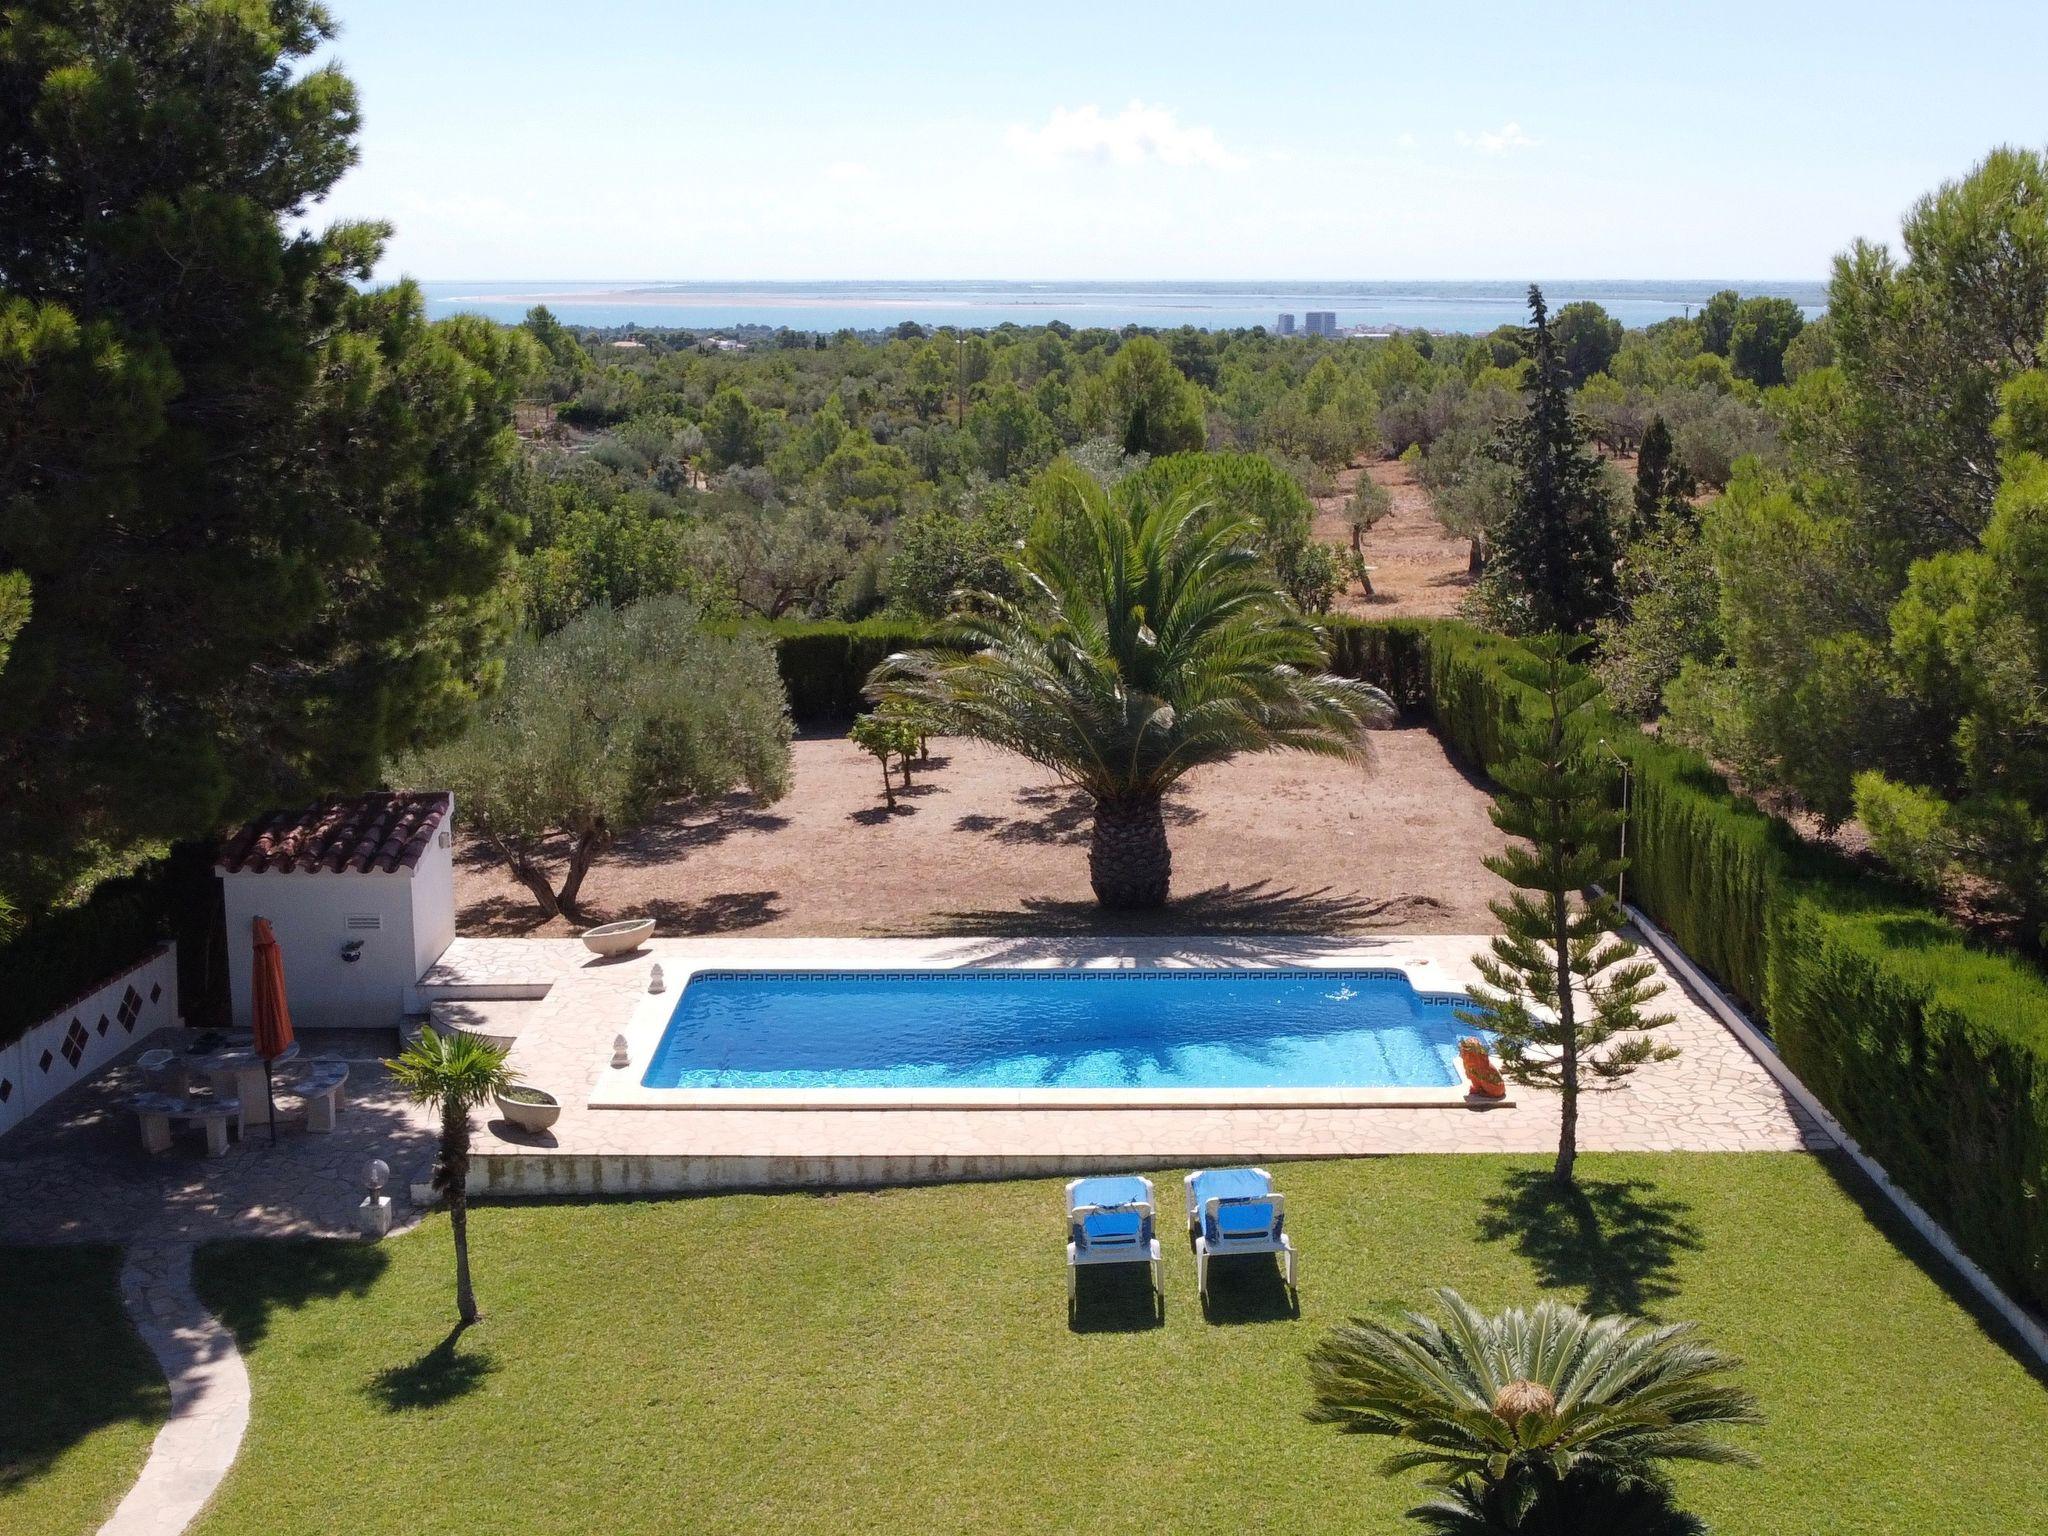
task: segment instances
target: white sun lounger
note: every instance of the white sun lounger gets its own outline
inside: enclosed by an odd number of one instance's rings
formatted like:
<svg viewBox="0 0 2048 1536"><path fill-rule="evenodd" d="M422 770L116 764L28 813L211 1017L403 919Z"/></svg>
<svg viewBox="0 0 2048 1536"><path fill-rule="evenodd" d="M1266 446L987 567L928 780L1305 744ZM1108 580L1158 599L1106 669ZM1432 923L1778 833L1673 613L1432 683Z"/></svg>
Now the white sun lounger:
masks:
<svg viewBox="0 0 2048 1536"><path fill-rule="evenodd" d="M1296 1292L1297 1259L1292 1242L1285 1229L1284 1197L1272 1190L1271 1176L1262 1168L1205 1170L1186 1176L1189 1227L1196 1253L1198 1290L1205 1304L1209 1296L1209 1265L1212 1258L1262 1254L1279 1255L1290 1294Z"/></svg>
<svg viewBox="0 0 2048 1536"><path fill-rule="evenodd" d="M1154 1295L1163 1299L1163 1274L1160 1244L1156 1235L1154 1191L1150 1180L1139 1176L1081 1178L1068 1183L1066 1193L1068 1288L1070 1311L1078 1305L1078 1271L1083 1265L1148 1263Z"/></svg>

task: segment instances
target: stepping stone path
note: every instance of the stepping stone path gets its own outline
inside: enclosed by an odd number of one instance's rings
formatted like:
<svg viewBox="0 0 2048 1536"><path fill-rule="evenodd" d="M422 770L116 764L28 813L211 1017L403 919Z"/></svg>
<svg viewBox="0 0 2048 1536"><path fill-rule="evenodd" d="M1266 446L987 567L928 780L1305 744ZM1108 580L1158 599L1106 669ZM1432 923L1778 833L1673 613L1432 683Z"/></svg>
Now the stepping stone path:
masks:
<svg viewBox="0 0 2048 1536"><path fill-rule="evenodd" d="M124 1305L137 1330L158 1361L170 1386L171 1411L133 1488L101 1531L101 1536L176 1536L198 1515L233 1463L250 1416L250 1385L244 1363L228 1330L202 1305L192 1285L193 1244L186 1240L142 1239L130 1247L120 1281Z"/></svg>

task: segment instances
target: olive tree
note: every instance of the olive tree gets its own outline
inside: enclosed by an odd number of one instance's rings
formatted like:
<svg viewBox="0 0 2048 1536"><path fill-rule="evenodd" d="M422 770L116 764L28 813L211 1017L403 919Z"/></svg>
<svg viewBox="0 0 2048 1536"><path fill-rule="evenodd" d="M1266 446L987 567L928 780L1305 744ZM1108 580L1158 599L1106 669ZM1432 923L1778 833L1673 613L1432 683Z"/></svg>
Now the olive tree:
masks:
<svg viewBox="0 0 2048 1536"><path fill-rule="evenodd" d="M760 637L707 632L695 605L683 597L663 597L618 610L598 606L547 637L524 636L510 649L501 686L459 738L393 763L389 776L396 785L452 789L467 825L496 850L547 916L578 917L580 888L593 862L617 834L644 823L663 802L721 795L741 786L770 802L788 790L790 723L771 646ZM563 864L559 882L548 867L555 848Z"/></svg>

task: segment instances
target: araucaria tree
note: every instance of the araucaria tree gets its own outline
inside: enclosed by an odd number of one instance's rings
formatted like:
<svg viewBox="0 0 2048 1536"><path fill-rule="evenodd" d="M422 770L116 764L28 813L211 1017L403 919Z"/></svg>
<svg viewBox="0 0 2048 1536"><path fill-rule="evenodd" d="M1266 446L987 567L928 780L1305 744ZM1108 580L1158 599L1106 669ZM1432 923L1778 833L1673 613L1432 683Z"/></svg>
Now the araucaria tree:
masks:
<svg viewBox="0 0 2048 1536"><path fill-rule="evenodd" d="M663 802L722 795L741 785L769 802L787 792L791 727L772 651L758 636L707 634L692 603L668 596L620 610L595 607L547 637L524 636L510 649L501 688L483 705L464 735L393 764L389 777L400 785L451 789L468 828L499 852L547 916L580 917L580 887L593 862L615 836L640 824ZM551 854L563 862L559 883L549 870Z"/></svg>
<svg viewBox="0 0 2048 1536"><path fill-rule="evenodd" d="M1595 1317L1555 1301L1483 1315L1452 1290L1438 1291L1441 1317L1409 1312L1401 1325L1357 1318L1334 1329L1309 1357L1315 1402L1307 1417L1349 1433L1384 1436L1401 1446L1381 1464L1387 1475L1423 1468L1439 1496L1408 1514L1424 1528L1450 1536L1513 1532L1528 1536L1682 1536L1705 1528L1673 1504L1666 1462L1754 1465L1754 1455L1720 1437L1718 1430L1761 1423L1752 1396L1721 1379L1741 1363L1701 1342L1692 1323L1659 1326L1625 1317Z"/></svg>
<svg viewBox="0 0 2048 1536"><path fill-rule="evenodd" d="M1106 908L1143 909L1163 906L1170 888L1171 858L1162 808L1164 794L1189 770L1254 752L1293 750L1357 759L1364 755L1364 728L1392 712L1379 690L1326 673L1321 638L1282 592L1258 549L1262 528L1188 490L1163 498L1113 495L1091 481L1076 484L1073 507L1057 528L1041 523L1016 561L1022 598L976 593L949 620L949 646L892 655L868 685L886 708L910 709L940 732L980 739L1040 763L1093 797L1094 815L1089 860L1093 891Z"/></svg>
<svg viewBox="0 0 2048 1536"><path fill-rule="evenodd" d="M439 730L462 707L482 650L498 638L504 570L516 530L497 493L514 457L510 407L540 352L525 334L471 318L429 325L413 286L363 292L387 231L375 223L306 228L307 215L355 159L356 92L336 67L309 63L335 33L329 9L313 0L204 4L143 0L20 0L0 25L0 571L21 571L36 603L0 684L0 883L34 913L92 873L280 798L372 783L383 754Z"/></svg>
<svg viewBox="0 0 2048 1536"><path fill-rule="evenodd" d="M1616 588L1616 555L1608 496L1600 464L1588 447L1570 397L1571 380L1556 344L1540 289L1532 285L1529 292L1532 326L1525 413L1505 427L1495 450L1512 471L1512 496L1494 533L1487 582L1489 606L1513 632L1579 634L1613 610Z"/></svg>
<svg viewBox="0 0 2048 1536"><path fill-rule="evenodd" d="M472 1035L454 1032L443 1034L425 1028L399 1056L385 1063L398 1087L410 1102L438 1110L442 1121L431 1184L448 1208L455 1256L458 1318L463 1325L475 1324L479 1316L470 1273L467 1226L467 1176L470 1158L471 1112L513 1081L506 1064L507 1051Z"/></svg>
<svg viewBox="0 0 2048 1536"><path fill-rule="evenodd" d="M1515 890L1490 904L1504 931L1474 963L1484 979L1458 1017L1493 1033L1502 1073L1517 1083L1554 1089L1561 1094L1561 1126L1554 1176L1561 1185L1573 1181L1580 1093L1613 1085L1646 1062L1674 1058L1677 1050L1649 1038L1647 1032L1670 1022L1670 1015L1645 1016L1642 1006L1664 990L1635 944L1617 934L1623 916L1612 898L1592 886L1612 883L1626 865L1614 852L1621 816L1607 804L1606 779L1589 736L1589 709L1602 692L1598 680L1572 659L1584 642L1548 635L1525 642L1524 655L1507 663L1509 674L1529 692L1514 754L1494 771L1500 787L1490 814L1496 826L1518 841L1483 862Z"/></svg>

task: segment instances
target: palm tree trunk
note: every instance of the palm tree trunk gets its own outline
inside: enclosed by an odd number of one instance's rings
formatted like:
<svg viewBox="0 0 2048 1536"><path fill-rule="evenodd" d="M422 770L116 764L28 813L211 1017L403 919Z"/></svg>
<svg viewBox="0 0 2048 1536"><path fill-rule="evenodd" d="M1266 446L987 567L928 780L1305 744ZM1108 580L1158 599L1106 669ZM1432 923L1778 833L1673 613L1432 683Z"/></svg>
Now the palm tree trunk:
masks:
<svg viewBox="0 0 2048 1536"><path fill-rule="evenodd" d="M1161 798L1156 793L1096 801L1089 857L1091 883L1100 905L1113 910L1143 910L1165 906L1170 888L1171 856L1163 818Z"/></svg>
<svg viewBox="0 0 2048 1536"><path fill-rule="evenodd" d="M469 1158L469 1116L466 1108L452 1102L443 1106L440 1184L449 1209L456 1268L456 1295L459 1320L464 1325L474 1324L479 1316L473 1288L468 1253L466 1180Z"/></svg>

